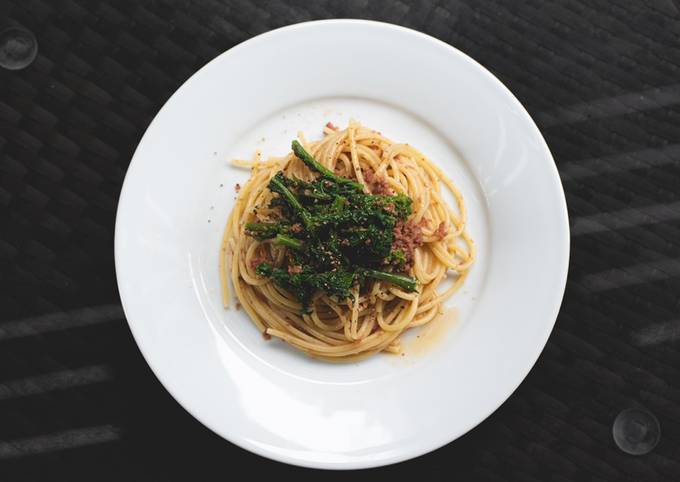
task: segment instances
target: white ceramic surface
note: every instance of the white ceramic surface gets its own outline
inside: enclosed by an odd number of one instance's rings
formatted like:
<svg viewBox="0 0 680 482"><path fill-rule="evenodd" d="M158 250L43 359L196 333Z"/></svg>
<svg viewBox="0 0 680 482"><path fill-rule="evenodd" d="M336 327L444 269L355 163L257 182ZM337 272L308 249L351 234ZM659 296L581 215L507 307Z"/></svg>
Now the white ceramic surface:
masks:
<svg viewBox="0 0 680 482"><path fill-rule="evenodd" d="M191 77L162 108L143 137L128 170L118 208L115 238L115 257L120 295L133 334L150 367L177 401L206 426L237 445L272 459L304 466L347 469L382 465L415 457L456 439L496 410L527 375L547 341L558 312L566 280L569 244L567 211L560 181L549 150L529 115L507 89L484 68L451 46L418 32L386 24L350 19L299 24L260 35L222 54ZM327 120L344 127L350 116L396 140L413 144L441 167L461 189L469 207L469 228L480 254L462 290L449 302L448 327L428 349L418 349L414 333L407 336L405 357L381 355L353 364L334 364L313 360L276 341L265 342L242 311L226 311L221 307L218 274L218 252L224 223L235 199L234 184L246 180L249 172L230 167L229 158L250 158L257 148L266 156L286 153L298 129L309 138L319 137Z"/></svg>

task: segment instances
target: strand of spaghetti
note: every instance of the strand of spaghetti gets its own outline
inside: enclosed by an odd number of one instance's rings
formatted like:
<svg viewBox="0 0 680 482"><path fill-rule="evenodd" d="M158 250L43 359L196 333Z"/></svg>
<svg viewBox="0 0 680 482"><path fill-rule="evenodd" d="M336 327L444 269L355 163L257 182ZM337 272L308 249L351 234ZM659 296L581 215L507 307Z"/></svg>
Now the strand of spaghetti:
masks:
<svg viewBox="0 0 680 482"><path fill-rule="evenodd" d="M367 337L373 330L375 326L375 313L370 313L363 318L361 327L358 333L358 338L363 339Z"/></svg>
<svg viewBox="0 0 680 482"><path fill-rule="evenodd" d="M334 331L340 329L346 322L346 318L340 309L335 310L332 305L328 305L335 313L336 317L334 323L327 323L321 320L319 313L316 309L313 309L310 315L310 319L320 328L329 331ZM325 302L322 296L320 301Z"/></svg>
<svg viewBox="0 0 680 482"><path fill-rule="evenodd" d="M350 122L350 125L347 130L348 132L349 143L351 158L351 162L356 180L364 186L364 191L367 192L367 188L365 187L365 183L359 161L356 145L355 136L355 132L356 128L352 122Z"/></svg>
<svg viewBox="0 0 680 482"><path fill-rule="evenodd" d="M380 159L377 155L374 150L367 146L363 144L356 144L357 155L362 163L367 167L374 171L380 163Z"/></svg>
<svg viewBox="0 0 680 482"><path fill-rule="evenodd" d="M399 311L393 322L389 324L385 323L380 325L384 331L393 332L400 332L404 330L410 322L415 314L418 304L418 299L414 299L407 304L407 308L399 310Z"/></svg>
<svg viewBox="0 0 680 482"><path fill-rule="evenodd" d="M391 343L398 335L398 333L375 333L362 340L353 342L343 346L325 346L301 337L292 336L290 333L271 328L267 330L267 334L278 337L294 345L321 356L340 357L357 354L365 350L369 350L382 349Z"/></svg>
<svg viewBox="0 0 680 482"><path fill-rule="evenodd" d="M442 293L438 295L429 302L424 304L425 309L428 309L432 305L440 305L444 301L453 295L460 287L464 282L466 278L468 273L467 272L460 275L452 285L446 290Z"/></svg>
<svg viewBox="0 0 680 482"><path fill-rule="evenodd" d="M349 301L350 305L351 312L349 334L348 338L353 340L357 340L359 312L359 293L358 288L353 288L351 293L351 297Z"/></svg>
<svg viewBox="0 0 680 482"><path fill-rule="evenodd" d="M430 322L438 315L439 311L439 305L430 307L430 309L420 313L416 313L416 315L409 324L407 328L412 328L426 324Z"/></svg>
<svg viewBox="0 0 680 482"><path fill-rule="evenodd" d="M292 299L278 287L274 283L270 283L268 279L268 283L260 286L260 290L267 300L270 305L274 305L278 308L291 313L299 313L302 307L300 303L293 299Z"/></svg>
<svg viewBox="0 0 680 482"><path fill-rule="evenodd" d="M230 292L227 272L228 268L227 263L227 251L229 247L229 240L227 234L227 230L226 228L222 238L219 256L219 273L220 279L222 300L224 308L227 309L230 307Z"/></svg>

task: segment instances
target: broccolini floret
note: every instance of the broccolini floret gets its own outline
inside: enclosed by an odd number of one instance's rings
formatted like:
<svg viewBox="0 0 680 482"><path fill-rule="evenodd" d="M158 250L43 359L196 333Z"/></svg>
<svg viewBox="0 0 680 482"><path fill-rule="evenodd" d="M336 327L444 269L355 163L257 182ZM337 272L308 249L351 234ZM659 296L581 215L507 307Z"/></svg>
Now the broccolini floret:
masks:
<svg viewBox="0 0 680 482"><path fill-rule="evenodd" d="M352 287L363 284L368 277L391 283L408 292L417 290L417 280L397 273L406 260L403 250L392 250L396 222L408 219L412 212L412 200L403 193L392 196L367 194L360 183L337 175L316 161L298 142L293 141L293 152L312 170L320 175L316 180L309 182L287 177L280 171L271 178L268 187L275 195L270 204L270 208L280 208L281 219L276 222L246 224L246 233L260 240L273 239L275 243L290 249L285 266L277 267L265 262L258 265L256 270L259 275L271 278L274 283L294 294L306 310L315 292L320 291L341 300L350 297Z"/></svg>

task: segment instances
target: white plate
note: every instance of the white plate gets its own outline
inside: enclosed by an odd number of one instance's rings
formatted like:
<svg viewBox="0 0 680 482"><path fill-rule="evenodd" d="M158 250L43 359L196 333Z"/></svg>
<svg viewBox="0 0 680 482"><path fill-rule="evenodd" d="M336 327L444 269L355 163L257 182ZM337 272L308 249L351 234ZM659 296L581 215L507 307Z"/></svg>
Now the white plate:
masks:
<svg viewBox="0 0 680 482"><path fill-rule="evenodd" d="M418 456L456 439L497 409L527 375L548 339L562 299L567 273L569 242L566 204L556 168L543 138L523 107L494 76L461 52L429 36L393 25L355 20L302 23L260 35L224 53L191 77L161 109L142 139L128 170L119 204L115 237L115 259L121 299L133 334L149 365L170 393L197 419L231 442L266 457L302 466L349 469L383 465ZM249 172L229 167L229 158L250 158L257 147L267 156L286 153L298 129L310 138L319 137L327 120L345 126L350 116L396 140L411 143L437 163L461 189L469 207L469 230L479 249L478 259L462 290L447 305L455 309L423 338L439 338L425 350L411 333L406 342L406 357L380 355L354 364L331 364L311 359L276 341L265 342L242 311L226 311L221 307L218 274L218 252L224 223L235 199L234 184L246 180Z"/></svg>

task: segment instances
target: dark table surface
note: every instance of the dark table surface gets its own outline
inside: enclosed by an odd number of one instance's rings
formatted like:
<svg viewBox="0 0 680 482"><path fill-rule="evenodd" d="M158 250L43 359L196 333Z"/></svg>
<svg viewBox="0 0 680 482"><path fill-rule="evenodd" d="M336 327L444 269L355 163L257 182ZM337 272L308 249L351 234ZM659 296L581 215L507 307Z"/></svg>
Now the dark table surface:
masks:
<svg viewBox="0 0 680 482"><path fill-rule="evenodd" d="M351 474L359 480L388 480L400 475L430 480L631 481L680 481L680 1L615 2L592 0L556 2L398 1L161 1L0 0L0 22L17 21L35 33L40 47L37 60L23 71L0 71L0 480L226 480L239 474L293 476L302 480L339 479L347 473L320 473L268 461L231 445L198 423L171 398L146 365L134 343L120 307L114 271L112 238L118 196L129 160L148 123L175 89L203 64L231 46L272 28L310 19L348 17L378 19L418 29L455 46L485 65L513 91L537 122L554 155L565 187L572 232L571 266L564 302L553 334L533 371L504 405L470 433L431 454L395 466ZM624 454L613 443L611 432L614 416L627 407L644 407L659 417L662 439L652 453L637 457Z"/></svg>

